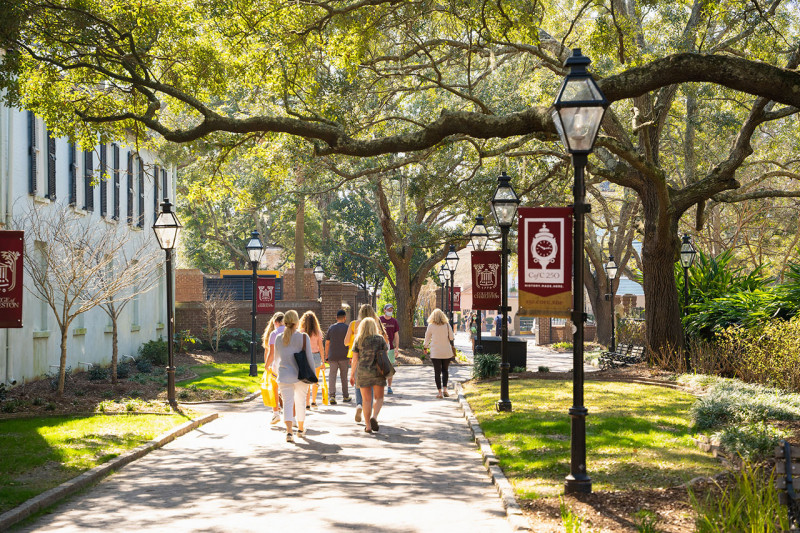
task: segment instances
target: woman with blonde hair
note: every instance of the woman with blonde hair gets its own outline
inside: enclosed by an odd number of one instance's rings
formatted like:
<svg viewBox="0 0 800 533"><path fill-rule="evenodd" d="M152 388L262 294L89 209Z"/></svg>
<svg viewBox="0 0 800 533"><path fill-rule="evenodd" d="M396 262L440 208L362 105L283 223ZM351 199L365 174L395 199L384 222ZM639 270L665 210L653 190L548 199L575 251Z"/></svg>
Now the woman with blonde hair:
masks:
<svg viewBox="0 0 800 533"><path fill-rule="evenodd" d="M310 349L314 362L313 368L315 368L316 375L318 379L325 359L324 354L324 350L323 337L319 322L314 312L309 310L303 314L300 320L299 331L308 334L310 339ZM316 400L319 385L314 383L310 390L309 396L306 400L306 408L317 407ZM311 400L309 406L309 399Z"/></svg>
<svg viewBox="0 0 800 533"><path fill-rule="evenodd" d="M424 350L429 351L434 368L435 382L438 392L436 398L449 397L447 386L449 375L449 365L454 353L451 343L454 338L453 331L445 314L441 309L435 308L429 317L423 345Z"/></svg>
<svg viewBox="0 0 800 533"><path fill-rule="evenodd" d="M306 433L305 422L305 411L303 407L308 391L308 385L298 379L299 370L294 354L304 350L309 366L313 368L314 362L310 352L311 346L310 340L307 334L298 331L299 319L297 311L291 310L284 315L285 330L275 339L274 352L267 361L267 365L277 369L277 381L284 404L283 417L287 432L286 442L294 442L292 429L295 418L294 412L295 404L299 406L296 410L296 415L299 433L300 437L305 437Z"/></svg>
<svg viewBox="0 0 800 533"><path fill-rule="evenodd" d="M351 375L350 382L360 390L363 400L363 411L365 419L365 432L369 433L380 430L377 419L383 405L384 389L386 385L386 376L381 371L378 365L378 359L384 355L388 349L388 344L380 331L379 321L369 317L361 319L353 345L353 353L352 364L354 371ZM394 373L394 368L390 366L390 375Z"/></svg>
<svg viewBox="0 0 800 533"><path fill-rule="evenodd" d="M371 318L375 320L381 333L388 344L388 337L377 315L371 305L367 304L362 304L359 309L358 319L350 323L349 328L344 340L345 345L350 347L347 356L351 361L351 377L357 368L352 364L353 350L355 345L353 341L357 334L357 330L362 320L366 318ZM357 423L361 421L362 413L362 397L360 388L356 387L356 407L355 420Z"/></svg>
<svg viewBox="0 0 800 533"><path fill-rule="evenodd" d="M284 329L283 320L284 322L284 312L276 312L270 319L262 337L262 345L264 349L265 367L265 371L269 371L275 376L275 370L271 368L267 362L273 353L276 336L280 334ZM280 420L280 409L281 401L278 389L274 387L273 392L275 401L273 409L273 415L271 420L271 424L277 424Z"/></svg>

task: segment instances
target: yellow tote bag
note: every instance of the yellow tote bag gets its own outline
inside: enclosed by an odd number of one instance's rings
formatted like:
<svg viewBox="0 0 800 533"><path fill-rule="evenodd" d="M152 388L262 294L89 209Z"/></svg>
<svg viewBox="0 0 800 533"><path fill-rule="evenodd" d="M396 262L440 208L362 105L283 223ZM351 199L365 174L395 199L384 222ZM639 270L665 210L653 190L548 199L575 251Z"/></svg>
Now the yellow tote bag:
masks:
<svg viewBox="0 0 800 533"><path fill-rule="evenodd" d="M329 405L329 393L328 384L327 380L325 376L325 370L326 364L323 364L321 370L322 392L322 401L324 405Z"/></svg>
<svg viewBox="0 0 800 533"><path fill-rule="evenodd" d="M265 370L261 382L261 389L262 399L265 406L273 408L275 407L275 396L273 393L276 382L271 372Z"/></svg>

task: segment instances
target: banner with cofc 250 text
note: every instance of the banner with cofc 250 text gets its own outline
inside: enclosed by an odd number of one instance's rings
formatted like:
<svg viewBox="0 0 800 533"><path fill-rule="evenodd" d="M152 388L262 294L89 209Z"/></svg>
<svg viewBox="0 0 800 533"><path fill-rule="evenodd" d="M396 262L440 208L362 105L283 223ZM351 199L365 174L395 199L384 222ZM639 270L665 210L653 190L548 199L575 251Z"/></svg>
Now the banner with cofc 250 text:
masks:
<svg viewBox="0 0 800 533"><path fill-rule="evenodd" d="M573 210L570 206L560 208L519 208L518 243L519 273L519 314L523 316L562 317L570 318L572 306L572 232Z"/></svg>
<svg viewBox="0 0 800 533"><path fill-rule="evenodd" d="M23 295L23 269L24 231L0 231L0 328L22 328Z"/></svg>
<svg viewBox="0 0 800 533"><path fill-rule="evenodd" d="M501 304L501 255L500 251L471 251L472 294L472 309L477 310L497 310Z"/></svg>

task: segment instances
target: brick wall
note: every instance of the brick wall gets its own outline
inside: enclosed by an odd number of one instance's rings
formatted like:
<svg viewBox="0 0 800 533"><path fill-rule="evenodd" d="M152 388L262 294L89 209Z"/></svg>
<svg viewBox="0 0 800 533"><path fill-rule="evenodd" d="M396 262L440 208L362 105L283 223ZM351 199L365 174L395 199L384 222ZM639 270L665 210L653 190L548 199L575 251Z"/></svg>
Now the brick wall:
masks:
<svg viewBox="0 0 800 533"><path fill-rule="evenodd" d="M176 269L175 274L175 286L176 302L200 302L204 300L204 296L203 292L204 288L203 279L204 281L204 275L202 271L198 269Z"/></svg>
<svg viewBox="0 0 800 533"><path fill-rule="evenodd" d="M295 269L287 269L283 274L283 297L287 300L311 300L317 298L318 289L316 279L313 273L313 268L304 268L304 295L297 297L295 294Z"/></svg>

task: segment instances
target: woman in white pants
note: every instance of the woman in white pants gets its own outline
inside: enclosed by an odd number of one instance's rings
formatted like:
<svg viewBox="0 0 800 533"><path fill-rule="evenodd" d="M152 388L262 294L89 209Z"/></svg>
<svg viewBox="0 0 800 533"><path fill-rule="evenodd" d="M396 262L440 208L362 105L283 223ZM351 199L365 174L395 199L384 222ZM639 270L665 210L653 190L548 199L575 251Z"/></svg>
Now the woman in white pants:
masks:
<svg viewBox="0 0 800 533"><path fill-rule="evenodd" d="M305 403L309 385L298 380L298 368L294 354L304 349L310 368L314 368L314 361L311 354L311 346L309 336L304 333L298 332L299 318L296 311L290 310L284 316L284 330L276 339L274 346L274 361L267 361L268 367L271 363L276 374L279 388L283 401L283 416L287 431L286 442L294 442L293 427L296 412L299 437L305 437L306 431L304 422L305 418Z"/></svg>

